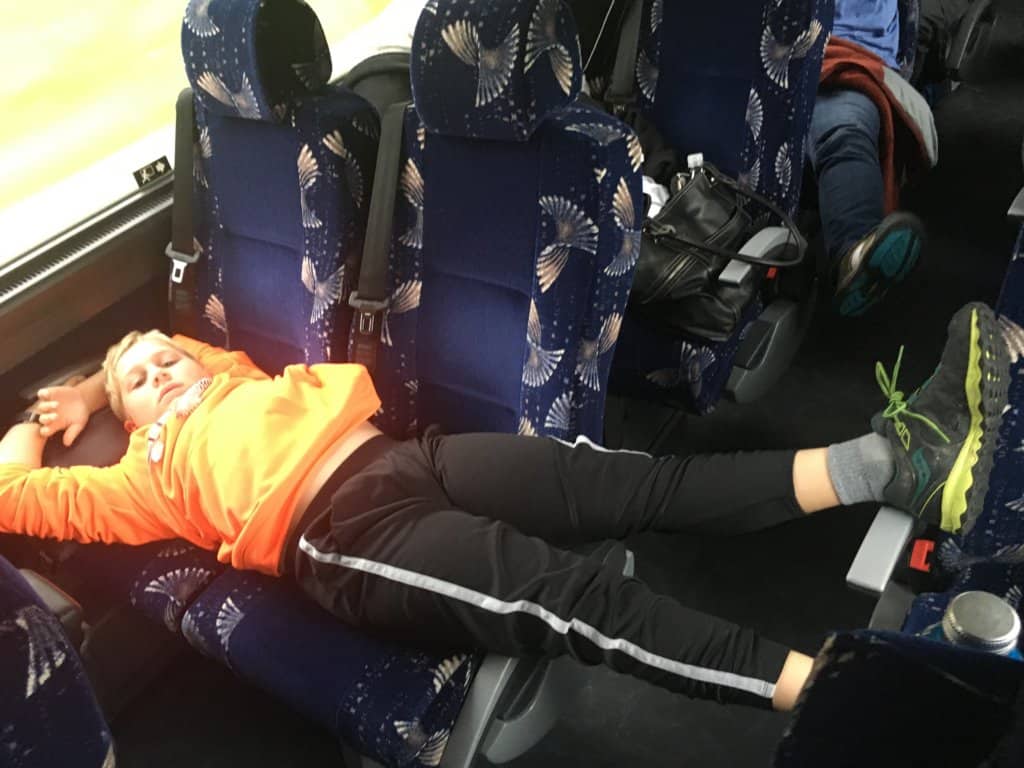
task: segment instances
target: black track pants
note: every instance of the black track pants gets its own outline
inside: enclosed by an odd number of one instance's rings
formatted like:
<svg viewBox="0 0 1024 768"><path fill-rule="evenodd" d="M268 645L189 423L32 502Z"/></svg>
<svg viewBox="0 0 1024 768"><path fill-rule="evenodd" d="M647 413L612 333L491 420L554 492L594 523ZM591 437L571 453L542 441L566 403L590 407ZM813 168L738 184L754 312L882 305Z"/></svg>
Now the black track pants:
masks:
<svg viewBox="0 0 1024 768"><path fill-rule="evenodd" d="M363 446L342 469L358 468L335 490L325 511L312 510L301 524L290 566L303 590L347 623L409 643L444 651L480 647L509 655L570 655L588 664L600 663L688 695L768 706L788 650L743 628L689 608L621 573L621 562L611 565L607 546L584 556L568 549L587 543L621 538L643 530L736 533L758 530L800 516L792 485L793 451L784 451L655 458L636 452L610 452L583 442L574 446L550 439L494 434L428 435L399 445L380 437Z"/></svg>

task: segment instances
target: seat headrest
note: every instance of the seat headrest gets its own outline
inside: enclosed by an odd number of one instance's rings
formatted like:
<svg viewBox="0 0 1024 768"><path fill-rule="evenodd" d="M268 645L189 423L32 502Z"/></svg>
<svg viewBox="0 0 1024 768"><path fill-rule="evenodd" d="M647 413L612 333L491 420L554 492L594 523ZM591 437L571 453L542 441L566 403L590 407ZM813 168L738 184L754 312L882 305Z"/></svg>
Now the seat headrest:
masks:
<svg viewBox="0 0 1024 768"><path fill-rule="evenodd" d="M526 141L548 114L574 102L580 90L582 75L580 47L575 20L563 0L429 0L422 13L414 35L411 65L412 88L417 111L427 129L435 133L471 138Z"/></svg>
<svg viewBox="0 0 1024 768"><path fill-rule="evenodd" d="M225 115L272 122L282 121L293 103L326 84L331 74L330 53L322 28L313 10L301 0L189 0L182 26L182 49L190 84L201 105L209 111Z"/></svg>

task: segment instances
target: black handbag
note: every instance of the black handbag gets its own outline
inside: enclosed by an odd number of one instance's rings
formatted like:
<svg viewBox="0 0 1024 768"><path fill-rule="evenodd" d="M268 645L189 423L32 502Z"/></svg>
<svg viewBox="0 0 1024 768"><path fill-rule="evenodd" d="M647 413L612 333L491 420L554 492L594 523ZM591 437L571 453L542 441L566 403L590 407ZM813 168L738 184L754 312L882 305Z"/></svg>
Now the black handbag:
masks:
<svg viewBox="0 0 1024 768"><path fill-rule="evenodd" d="M709 164L700 162L688 171L676 174L672 181L669 200L654 218L647 219L643 228L641 251L630 296L630 308L669 333L690 335L713 341L724 341L734 333L744 309L757 292L765 267L793 267L803 260L802 239L789 217L770 201L742 186ZM738 252L753 232L755 220L759 227L765 218L765 213L790 230L796 255L784 259L751 257ZM721 273L733 259L754 265L738 280L719 280Z"/></svg>

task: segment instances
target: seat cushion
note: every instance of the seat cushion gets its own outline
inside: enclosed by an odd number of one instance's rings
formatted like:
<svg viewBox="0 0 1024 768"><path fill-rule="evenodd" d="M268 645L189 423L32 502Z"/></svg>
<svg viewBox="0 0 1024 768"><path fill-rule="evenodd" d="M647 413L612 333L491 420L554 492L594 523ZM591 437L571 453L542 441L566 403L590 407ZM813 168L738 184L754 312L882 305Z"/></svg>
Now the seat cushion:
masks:
<svg viewBox="0 0 1024 768"><path fill-rule="evenodd" d="M229 666L240 677L274 693L297 711L319 723L357 751L388 766L436 765L447 743L452 725L460 710L478 661L477 657L461 653L445 656L413 650L352 630L314 604L289 583L257 574L229 571L215 580L186 612L182 628L187 640L203 653Z"/></svg>

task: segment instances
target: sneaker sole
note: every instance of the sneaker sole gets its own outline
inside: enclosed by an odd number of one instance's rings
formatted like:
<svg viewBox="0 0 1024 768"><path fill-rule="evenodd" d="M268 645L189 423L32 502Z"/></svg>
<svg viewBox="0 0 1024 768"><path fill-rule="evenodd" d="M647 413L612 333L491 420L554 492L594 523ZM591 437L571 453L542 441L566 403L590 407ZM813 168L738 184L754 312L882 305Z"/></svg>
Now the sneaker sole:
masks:
<svg viewBox="0 0 1024 768"><path fill-rule="evenodd" d="M943 488L941 527L946 531L968 533L983 510L995 452L996 440L1008 398L1008 385L1009 355L997 321L991 310L981 304L971 312L970 353L965 389L971 421L967 436Z"/></svg>
<svg viewBox="0 0 1024 768"><path fill-rule="evenodd" d="M840 316L854 317L864 314L883 299L890 288L905 279L917 264L921 250L921 237L913 230L902 226L885 235L873 249L867 263L838 299Z"/></svg>

